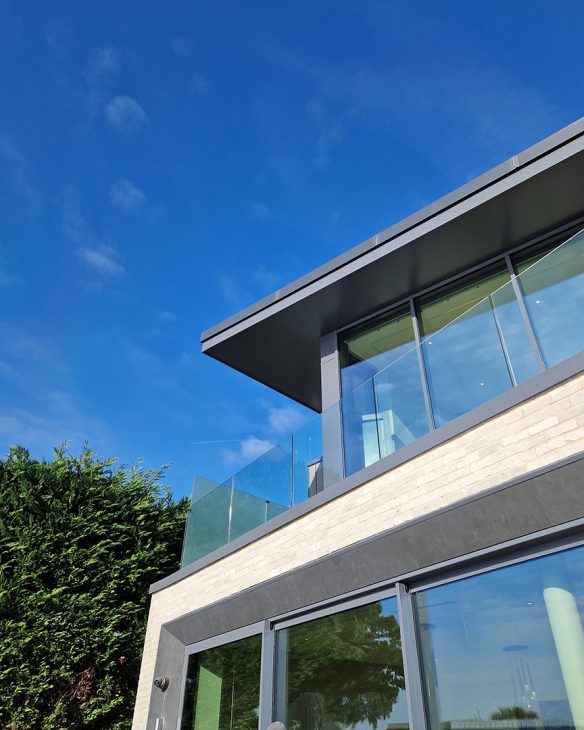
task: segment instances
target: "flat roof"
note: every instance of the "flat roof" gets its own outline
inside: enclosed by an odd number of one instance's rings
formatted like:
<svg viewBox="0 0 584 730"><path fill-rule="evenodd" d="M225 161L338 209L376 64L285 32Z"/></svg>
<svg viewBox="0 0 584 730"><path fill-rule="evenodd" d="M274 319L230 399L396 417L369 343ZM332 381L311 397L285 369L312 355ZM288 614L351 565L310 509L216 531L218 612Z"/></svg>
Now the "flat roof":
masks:
<svg viewBox="0 0 584 730"><path fill-rule="evenodd" d="M320 338L432 284L584 215L584 117L573 123L293 282L205 331L201 335L202 351L316 411L321 411Z"/></svg>

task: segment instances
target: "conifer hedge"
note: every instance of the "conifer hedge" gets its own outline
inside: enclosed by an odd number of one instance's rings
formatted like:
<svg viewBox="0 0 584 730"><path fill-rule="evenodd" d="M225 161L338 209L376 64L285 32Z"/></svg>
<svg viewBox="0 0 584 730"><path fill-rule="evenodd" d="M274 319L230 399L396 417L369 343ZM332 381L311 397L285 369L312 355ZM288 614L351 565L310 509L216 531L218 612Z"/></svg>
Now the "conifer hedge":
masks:
<svg viewBox="0 0 584 730"><path fill-rule="evenodd" d="M61 448L55 450L53 461L37 461L23 447L14 447L0 463L0 727L15 730L73 730L79 728L122 730L130 728L147 617L148 585L177 569L188 501L173 502L167 489L161 487L162 472L118 466L115 459L101 460L86 447L78 458Z"/></svg>

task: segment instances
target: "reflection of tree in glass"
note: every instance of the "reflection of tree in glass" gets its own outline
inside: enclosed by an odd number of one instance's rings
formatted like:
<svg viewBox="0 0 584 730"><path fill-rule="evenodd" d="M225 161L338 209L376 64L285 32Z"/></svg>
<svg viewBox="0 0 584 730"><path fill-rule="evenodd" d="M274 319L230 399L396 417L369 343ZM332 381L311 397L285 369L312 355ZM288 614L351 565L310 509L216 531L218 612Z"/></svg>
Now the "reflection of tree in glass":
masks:
<svg viewBox="0 0 584 730"><path fill-rule="evenodd" d="M490 717L491 720L538 719L539 717L538 713L532 710L527 710L520 706L513 706L509 707L499 707L497 711L493 712Z"/></svg>
<svg viewBox="0 0 584 730"><path fill-rule="evenodd" d="M366 721L375 729L379 720L389 717L400 692L405 686L399 626L394 615L384 615L384 604L378 602L294 627L288 630L288 725L303 730L319 730L336 721L348 727Z"/></svg>
<svg viewBox="0 0 584 730"><path fill-rule="evenodd" d="M181 726L182 730L253 730L257 730L259 697L261 638L260 635L205 651L191 657L189 664L185 702ZM218 721L213 728L204 728L201 718L196 717L198 707L199 693L206 692L206 696L202 698L210 710L209 715L218 716ZM200 685L201 668L217 679L215 687L221 687L216 696L213 689Z"/></svg>

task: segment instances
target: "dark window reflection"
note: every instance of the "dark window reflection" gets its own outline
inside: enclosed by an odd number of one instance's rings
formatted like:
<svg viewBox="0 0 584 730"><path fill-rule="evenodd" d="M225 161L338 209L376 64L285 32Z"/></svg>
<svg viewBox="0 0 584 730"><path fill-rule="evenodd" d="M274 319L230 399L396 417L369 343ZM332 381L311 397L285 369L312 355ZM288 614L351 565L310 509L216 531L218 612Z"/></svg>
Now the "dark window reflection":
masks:
<svg viewBox="0 0 584 730"><path fill-rule="evenodd" d="M516 728L564 728L568 730L584 727L584 634L582 623L584 608L584 549L577 549L523 563L425 591L417 595L419 632L431 727L470 730Z"/></svg>
<svg viewBox="0 0 584 730"><path fill-rule="evenodd" d="M408 728L404 675L396 600L392 598L302 624L278 632L277 715L289 730L342 730L356 727L362 730L373 728Z"/></svg>
<svg viewBox="0 0 584 730"><path fill-rule="evenodd" d="M258 722L261 646L261 638L259 635L192 655L189 660L186 683L184 706L181 725L181 730L257 730Z"/></svg>

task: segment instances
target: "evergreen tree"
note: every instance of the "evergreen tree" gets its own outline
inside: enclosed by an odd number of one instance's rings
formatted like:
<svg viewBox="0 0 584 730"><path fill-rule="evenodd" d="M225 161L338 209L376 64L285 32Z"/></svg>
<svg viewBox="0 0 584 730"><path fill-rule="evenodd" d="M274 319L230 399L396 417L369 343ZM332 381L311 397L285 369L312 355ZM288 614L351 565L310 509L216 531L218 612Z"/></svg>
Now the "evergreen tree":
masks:
<svg viewBox="0 0 584 730"><path fill-rule="evenodd" d="M116 459L100 460L86 447L77 459L62 448L56 449L52 462L35 460L23 447L14 447L0 463L0 727L9 729L70 730L81 728L120 730L130 728L146 624L149 584L177 569L188 501L173 502L168 490L160 486L162 472L116 466Z"/></svg>

